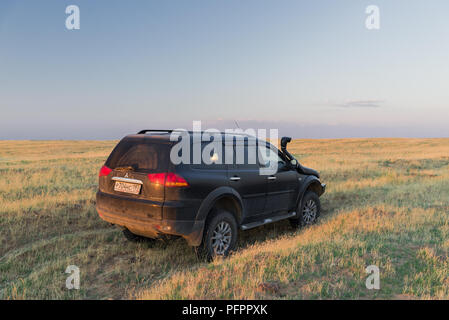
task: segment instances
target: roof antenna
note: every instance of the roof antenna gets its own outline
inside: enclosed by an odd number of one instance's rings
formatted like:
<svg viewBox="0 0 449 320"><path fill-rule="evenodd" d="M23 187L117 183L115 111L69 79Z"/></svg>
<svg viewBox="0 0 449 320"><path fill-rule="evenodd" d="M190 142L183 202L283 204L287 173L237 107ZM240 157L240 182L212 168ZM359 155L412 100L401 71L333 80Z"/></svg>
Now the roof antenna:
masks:
<svg viewBox="0 0 449 320"><path fill-rule="evenodd" d="M235 124L239 130L240 129L241 129L239 125L238 124L237 120L234 120Z"/></svg>

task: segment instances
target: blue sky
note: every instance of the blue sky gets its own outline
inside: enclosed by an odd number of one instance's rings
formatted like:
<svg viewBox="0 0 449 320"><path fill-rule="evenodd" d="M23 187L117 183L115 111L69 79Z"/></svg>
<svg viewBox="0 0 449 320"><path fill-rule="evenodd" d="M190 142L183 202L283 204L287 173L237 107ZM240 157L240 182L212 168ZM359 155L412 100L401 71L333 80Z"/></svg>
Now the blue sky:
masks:
<svg viewBox="0 0 449 320"><path fill-rule="evenodd" d="M143 128L191 127L193 120L203 120L204 127L233 128L235 119L243 127L279 128L281 133L299 138L368 137L449 137L449 2L445 0L420 1L404 0L386 1L326 0L309 1L225 0L132 1L68 0L15 1L1 0L0 8L0 139L93 139L116 138ZM72 3L80 7L80 30L66 30L65 25L65 8ZM367 5L377 5L380 10L381 30L368 30L365 26Z"/></svg>

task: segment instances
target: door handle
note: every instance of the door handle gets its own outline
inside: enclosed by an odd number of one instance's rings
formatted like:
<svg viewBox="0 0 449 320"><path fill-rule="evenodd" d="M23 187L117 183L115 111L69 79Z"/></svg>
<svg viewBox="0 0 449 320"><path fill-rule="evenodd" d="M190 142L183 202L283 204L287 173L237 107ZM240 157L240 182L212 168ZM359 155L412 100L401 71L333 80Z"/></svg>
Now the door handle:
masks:
<svg viewBox="0 0 449 320"><path fill-rule="evenodd" d="M240 177L236 176L232 177L229 179L232 181L239 181L240 179Z"/></svg>
<svg viewBox="0 0 449 320"><path fill-rule="evenodd" d="M269 180L276 180L276 177L274 176L270 176L266 178Z"/></svg>

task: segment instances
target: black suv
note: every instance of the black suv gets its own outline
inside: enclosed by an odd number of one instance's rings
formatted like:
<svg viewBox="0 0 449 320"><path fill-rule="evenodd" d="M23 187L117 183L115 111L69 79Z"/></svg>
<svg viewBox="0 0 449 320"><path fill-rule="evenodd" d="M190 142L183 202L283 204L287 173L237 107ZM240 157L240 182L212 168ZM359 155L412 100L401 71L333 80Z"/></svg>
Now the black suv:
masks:
<svg viewBox="0 0 449 320"><path fill-rule="evenodd" d="M127 136L121 140L111 153L99 174L99 188L96 198L97 211L103 220L122 227L126 239L138 241L144 238L155 239L176 236L184 237L189 245L197 247L197 252L209 259L216 255L226 255L235 248L239 231L286 219L295 227L314 223L320 214L320 197L325 191L325 185L320 182L318 172L300 165L286 149L286 145L292 139L285 137L281 139L281 151L271 144L248 135L220 133L219 139L213 138L223 148L220 152L209 147L210 141L195 138L195 132L188 132L188 143L184 143L185 149L179 149L179 141L182 137L173 138L174 130L143 130L136 134ZM201 152L202 162L195 158L195 152ZM262 172L274 163L276 167L272 171ZM255 158L250 154L257 149ZM180 157L187 161L172 160Z"/></svg>

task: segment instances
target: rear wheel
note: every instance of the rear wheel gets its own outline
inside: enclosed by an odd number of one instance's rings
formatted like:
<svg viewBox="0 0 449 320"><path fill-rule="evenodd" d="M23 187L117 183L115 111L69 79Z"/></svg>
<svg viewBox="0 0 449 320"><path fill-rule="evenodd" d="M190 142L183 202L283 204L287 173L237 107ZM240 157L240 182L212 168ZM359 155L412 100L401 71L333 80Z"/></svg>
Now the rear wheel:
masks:
<svg viewBox="0 0 449 320"><path fill-rule="evenodd" d="M237 223L234 217L230 212L224 211L219 211L212 216L207 222L205 227L202 244L197 249L197 253L200 258L205 258L209 261L218 256L226 256L235 249L238 236L238 230Z"/></svg>
<svg viewBox="0 0 449 320"><path fill-rule="evenodd" d="M297 218L290 219L291 225L295 228L297 228L314 224L317 220L320 214L321 209L320 200L317 194L312 191L308 191L304 196L301 204L301 208L298 208Z"/></svg>

